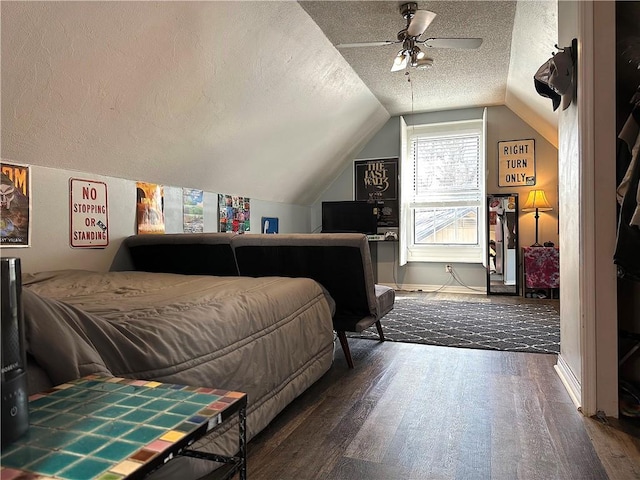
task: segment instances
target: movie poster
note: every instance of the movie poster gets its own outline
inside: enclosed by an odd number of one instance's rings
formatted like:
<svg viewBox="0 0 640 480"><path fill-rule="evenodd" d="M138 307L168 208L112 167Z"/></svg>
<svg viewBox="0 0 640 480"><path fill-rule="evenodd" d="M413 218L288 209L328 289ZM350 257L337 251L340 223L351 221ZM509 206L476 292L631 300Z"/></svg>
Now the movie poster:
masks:
<svg viewBox="0 0 640 480"><path fill-rule="evenodd" d="M136 182L137 198L137 233L142 234L146 233L159 234L165 233L163 201L163 186L149 183Z"/></svg>
<svg viewBox="0 0 640 480"><path fill-rule="evenodd" d="M398 158L391 159L369 160L354 161L355 175L355 200L374 202L379 205L380 211L378 227L399 227L398 177Z"/></svg>
<svg viewBox="0 0 640 480"><path fill-rule="evenodd" d="M219 204L219 232L229 232L242 233L250 230L250 199L246 197L218 194Z"/></svg>
<svg viewBox="0 0 640 480"><path fill-rule="evenodd" d="M4 247L26 247L30 245L31 220L30 213L31 185L30 166L8 163L3 160L0 164L1 179L0 184L0 244Z"/></svg>
<svg viewBox="0 0 640 480"><path fill-rule="evenodd" d="M203 200L203 190L183 188L183 233L203 233L204 229Z"/></svg>

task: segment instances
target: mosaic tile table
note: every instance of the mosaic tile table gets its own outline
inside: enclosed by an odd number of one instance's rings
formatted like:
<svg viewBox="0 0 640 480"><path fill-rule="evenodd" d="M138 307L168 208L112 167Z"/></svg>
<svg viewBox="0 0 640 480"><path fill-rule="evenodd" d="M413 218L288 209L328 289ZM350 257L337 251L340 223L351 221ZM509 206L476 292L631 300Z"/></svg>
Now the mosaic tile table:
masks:
<svg viewBox="0 0 640 480"><path fill-rule="evenodd" d="M102 480L139 479L178 454L196 457L229 464L228 476L238 473L241 479L246 479L246 393L168 384L157 382L91 375L56 387L49 391L31 396L29 400L30 427L28 433L1 451L0 480L30 479ZM190 451L187 446L235 414L239 414L239 453L233 457Z"/></svg>

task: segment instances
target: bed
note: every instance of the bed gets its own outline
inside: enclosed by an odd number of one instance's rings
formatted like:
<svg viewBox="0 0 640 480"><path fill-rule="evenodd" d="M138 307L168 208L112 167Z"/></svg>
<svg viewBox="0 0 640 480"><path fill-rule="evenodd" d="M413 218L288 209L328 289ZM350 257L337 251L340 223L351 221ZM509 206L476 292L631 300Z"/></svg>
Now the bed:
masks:
<svg viewBox="0 0 640 480"><path fill-rule="evenodd" d="M137 272L96 272L66 270L23 275L23 304L28 355L43 370L52 385L92 373L242 391L248 393L247 438L252 438L261 430L289 403L325 373L332 365L334 348L332 317L334 307L332 299L317 282L305 278L216 276ZM224 430L196 442L194 449L232 455L237 447L237 432L232 423Z"/></svg>

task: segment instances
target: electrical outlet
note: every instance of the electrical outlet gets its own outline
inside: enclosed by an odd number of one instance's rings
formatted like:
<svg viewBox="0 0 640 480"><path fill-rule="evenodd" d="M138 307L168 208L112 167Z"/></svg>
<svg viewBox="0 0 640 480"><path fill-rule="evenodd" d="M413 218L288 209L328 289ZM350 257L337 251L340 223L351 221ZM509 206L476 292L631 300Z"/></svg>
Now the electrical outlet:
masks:
<svg viewBox="0 0 640 480"><path fill-rule="evenodd" d="M452 266L450 264L446 264L448 265L445 265L445 272L448 273L452 273Z"/></svg>

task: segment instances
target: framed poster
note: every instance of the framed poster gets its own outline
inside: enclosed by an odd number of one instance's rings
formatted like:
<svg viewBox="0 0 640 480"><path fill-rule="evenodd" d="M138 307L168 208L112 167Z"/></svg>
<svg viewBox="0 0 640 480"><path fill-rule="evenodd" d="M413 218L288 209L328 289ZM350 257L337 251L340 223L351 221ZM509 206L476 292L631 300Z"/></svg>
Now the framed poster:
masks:
<svg viewBox="0 0 640 480"><path fill-rule="evenodd" d="M183 233L204 233L203 195L203 190L187 188L183 188Z"/></svg>
<svg viewBox="0 0 640 480"><path fill-rule="evenodd" d="M498 187L524 186L532 186L536 184L535 160L535 139L527 139L525 140L502 141L498 142Z"/></svg>
<svg viewBox="0 0 640 480"><path fill-rule="evenodd" d="M250 198L246 197L218 194L219 214L219 232L228 232L243 233L250 230Z"/></svg>
<svg viewBox="0 0 640 480"><path fill-rule="evenodd" d="M355 200L377 202L379 210L378 227L399 227L398 198L398 157L389 159L359 160L354 162L355 194Z"/></svg>
<svg viewBox="0 0 640 480"><path fill-rule="evenodd" d="M137 234L143 234L147 233L160 234L165 234L164 212L163 208L164 204L164 190L162 185L143 182L136 182L137 202Z"/></svg>
<svg viewBox="0 0 640 480"><path fill-rule="evenodd" d="M76 248L102 248L107 247L109 243L108 220L107 189L107 183L90 180L71 178L69 182L70 194L70 246Z"/></svg>
<svg viewBox="0 0 640 480"><path fill-rule="evenodd" d="M0 244L4 247L30 247L31 227L31 170L29 166L10 163L3 160L0 164Z"/></svg>

